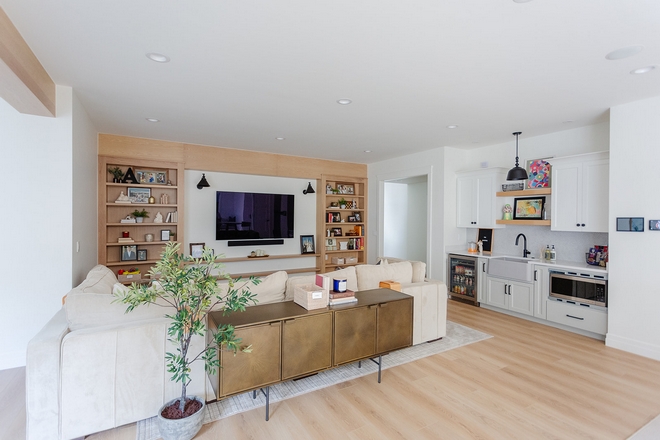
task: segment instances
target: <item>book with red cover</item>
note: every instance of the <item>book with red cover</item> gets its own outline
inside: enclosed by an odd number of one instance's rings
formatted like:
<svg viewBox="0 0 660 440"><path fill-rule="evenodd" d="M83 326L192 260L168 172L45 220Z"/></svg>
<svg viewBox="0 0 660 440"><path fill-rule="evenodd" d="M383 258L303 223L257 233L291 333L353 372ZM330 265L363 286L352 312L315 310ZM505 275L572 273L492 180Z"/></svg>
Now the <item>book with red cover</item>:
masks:
<svg viewBox="0 0 660 440"><path fill-rule="evenodd" d="M355 295L355 292L350 290L346 290L345 292L340 292L342 293L331 291L329 295L330 299L334 299L352 297Z"/></svg>

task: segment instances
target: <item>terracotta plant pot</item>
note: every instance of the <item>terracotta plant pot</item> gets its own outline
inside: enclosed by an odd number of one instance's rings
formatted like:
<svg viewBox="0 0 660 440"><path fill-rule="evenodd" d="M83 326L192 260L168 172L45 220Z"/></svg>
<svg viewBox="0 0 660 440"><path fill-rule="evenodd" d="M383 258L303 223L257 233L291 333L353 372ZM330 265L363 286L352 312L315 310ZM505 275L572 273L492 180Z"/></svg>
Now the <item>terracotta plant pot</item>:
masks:
<svg viewBox="0 0 660 440"><path fill-rule="evenodd" d="M161 416L163 409L180 399L176 398L168 402L161 407L158 412L157 424L161 437L165 440L192 440L201 428L204 419L205 409L205 402L194 395L189 398L195 399L202 404L201 408L195 413L190 416L180 419L168 419Z"/></svg>

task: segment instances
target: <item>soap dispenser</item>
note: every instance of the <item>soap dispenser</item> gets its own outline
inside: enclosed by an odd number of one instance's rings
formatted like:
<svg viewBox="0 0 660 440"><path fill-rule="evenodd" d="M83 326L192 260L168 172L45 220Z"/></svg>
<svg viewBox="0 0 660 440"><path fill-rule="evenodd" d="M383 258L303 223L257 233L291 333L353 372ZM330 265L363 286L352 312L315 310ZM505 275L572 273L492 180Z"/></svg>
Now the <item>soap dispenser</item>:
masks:
<svg viewBox="0 0 660 440"><path fill-rule="evenodd" d="M555 260L556 262L556 252L555 247L556 246L552 245L552 248L550 252L551 256L550 260L554 262Z"/></svg>
<svg viewBox="0 0 660 440"><path fill-rule="evenodd" d="M544 259L548 261L551 259L551 253L549 245L546 245L546 248L544 252Z"/></svg>

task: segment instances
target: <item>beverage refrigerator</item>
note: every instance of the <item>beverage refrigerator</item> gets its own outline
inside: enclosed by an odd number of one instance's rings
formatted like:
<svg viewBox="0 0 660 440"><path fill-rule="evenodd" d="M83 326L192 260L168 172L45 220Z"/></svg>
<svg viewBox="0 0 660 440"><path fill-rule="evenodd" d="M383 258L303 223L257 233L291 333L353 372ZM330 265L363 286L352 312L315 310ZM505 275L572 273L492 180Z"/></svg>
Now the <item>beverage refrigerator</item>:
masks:
<svg viewBox="0 0 660 440"><path fill-rule="evenodd" d="M448 293L452 299L457 299L472 303L478 306L478 261L477 257L472 257L454 254L448 254L448 277L447 281L448 289Z"/></svg>

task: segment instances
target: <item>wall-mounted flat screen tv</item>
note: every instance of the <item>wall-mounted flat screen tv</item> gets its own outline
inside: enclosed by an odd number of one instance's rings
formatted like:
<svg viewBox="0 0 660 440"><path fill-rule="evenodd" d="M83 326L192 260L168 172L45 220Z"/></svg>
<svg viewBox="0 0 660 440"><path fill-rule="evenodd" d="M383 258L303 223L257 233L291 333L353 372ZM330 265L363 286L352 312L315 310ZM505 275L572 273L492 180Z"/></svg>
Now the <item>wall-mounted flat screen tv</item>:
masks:
<svg viewBox="0 0 660 440"><path fill-rule="evenodd" d="M294 195L240 192L216 191L216 240L294 238Z"/></svg>

